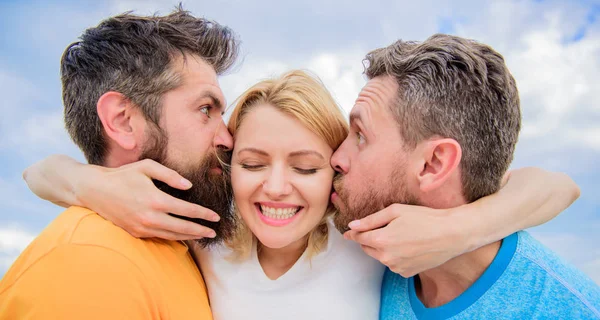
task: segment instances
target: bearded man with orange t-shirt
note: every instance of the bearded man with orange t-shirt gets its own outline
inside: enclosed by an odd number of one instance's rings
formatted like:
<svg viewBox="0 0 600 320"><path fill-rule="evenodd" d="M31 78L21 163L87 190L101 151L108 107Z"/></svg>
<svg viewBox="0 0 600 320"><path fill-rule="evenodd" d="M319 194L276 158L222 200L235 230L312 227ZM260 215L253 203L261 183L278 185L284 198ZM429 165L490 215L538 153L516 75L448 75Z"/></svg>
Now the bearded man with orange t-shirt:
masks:
<svg viewBox="0 0 600 320"><path fill-rule="evenodd" d="M81 40L70 45L62 56L61 69L66 126L74 142L81 148L89 163L111 168L116 168L141 159L151 159L143 163L149 171L156 170L153 160L175 170L189 180L180 183L193 186L184 192L165 184L159 186L162 190L181 199L208 208L196 222L206 226L200 245L207 245L227 238L233 230L233 216L231 212L231 190L228 179L220 165L232 147L232 139L221 118L225 102L216 77L235 63L238 47L237 40L231 30L214 22L195 17L180 8L169 15L146 17L125 14L109 18L82 33ZM80 207L71 207L55 219L21 255L0 282L0 319L212 319L204 282L184 242L155 239L138 239L91 211ZM166 234L164 238L176 238Z"/></svg>

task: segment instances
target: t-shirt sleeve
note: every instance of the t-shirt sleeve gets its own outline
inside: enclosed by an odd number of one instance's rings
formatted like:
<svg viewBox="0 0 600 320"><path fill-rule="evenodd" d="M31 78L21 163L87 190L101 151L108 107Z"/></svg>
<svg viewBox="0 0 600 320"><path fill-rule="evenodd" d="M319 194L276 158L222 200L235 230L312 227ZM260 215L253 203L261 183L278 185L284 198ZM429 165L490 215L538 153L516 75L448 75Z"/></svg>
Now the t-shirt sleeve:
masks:
<svg viewBox="0 0 600 320"><path fill-rule="evenodd" d="M68 244L56 248L35 262L18 277L13 284L0 294L0 319L159 319L157 306L149 280L144 277L140 269L124 255L108 248L86 245Z"/></svg>

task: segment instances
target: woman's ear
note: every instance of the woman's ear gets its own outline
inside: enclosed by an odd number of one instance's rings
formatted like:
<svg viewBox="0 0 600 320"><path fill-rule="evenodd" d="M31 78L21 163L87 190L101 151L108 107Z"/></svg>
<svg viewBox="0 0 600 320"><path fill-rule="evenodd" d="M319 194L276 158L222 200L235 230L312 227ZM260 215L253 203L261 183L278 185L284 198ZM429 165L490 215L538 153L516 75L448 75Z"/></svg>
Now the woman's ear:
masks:
<svg viewBox="0 0 600 320"><path fill-rule="evenodd" d="M462 150L459 143L456 140L448 138L428 140L422 147L423 167L418 176L419 185L422 192L429 192L442 186L455 171L459 165L462 157Z"/></svg>
<svg viewBox="0 0 600 320"><path fill-rule="evenodd" d="M133 114L132 110L133 106L129 99L120 93L114 91L110 91L103 94L97 102L97 113L103 126L105 133L112 142L111 144L117 144L121 149L128 150L134 150L138 145L137 137L139 133L135 132L136 127L133 122L132 116Z"/></svg>

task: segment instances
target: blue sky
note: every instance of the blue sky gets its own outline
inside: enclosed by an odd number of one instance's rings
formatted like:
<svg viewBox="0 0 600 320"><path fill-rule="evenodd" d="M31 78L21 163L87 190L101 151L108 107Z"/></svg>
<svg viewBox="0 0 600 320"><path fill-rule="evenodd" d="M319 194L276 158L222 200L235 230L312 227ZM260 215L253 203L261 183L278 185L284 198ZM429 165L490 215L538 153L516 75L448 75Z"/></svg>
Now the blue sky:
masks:
<svg viewBox="0 0 600 320"><path fill-rule="evenodd" d="M321 77L343 108L348 111L364 82L361 60L369 50L389 44L397 39L422 40L437 32L450 33L479 40L493 46L503 54L518 83L522 101L523 127L513 167L536 166L569 174L581 187L582 197L557 218L543 226L531 230L535 236L600 283L600 186L600 171L596 164L600 154L600 107L594 94L600 91L600 1L472 1L374 1L355 3L343 0L270 1L214 0L182 2L188 10L232 27L242 39L242 62L220 81L229 103L250 85L261 79L278 74L290 68L308 68ZM87 27L94 26L104 17L130 10L143 14L166 13L176 5L175 1L5 1L0 2L0 229L0 277L4 273L18 254L62 209L33 197L20 177L23 168L52 153L64 153L83 160L79 151L70 140L63 127L59 62L63 50Z"/></svg>

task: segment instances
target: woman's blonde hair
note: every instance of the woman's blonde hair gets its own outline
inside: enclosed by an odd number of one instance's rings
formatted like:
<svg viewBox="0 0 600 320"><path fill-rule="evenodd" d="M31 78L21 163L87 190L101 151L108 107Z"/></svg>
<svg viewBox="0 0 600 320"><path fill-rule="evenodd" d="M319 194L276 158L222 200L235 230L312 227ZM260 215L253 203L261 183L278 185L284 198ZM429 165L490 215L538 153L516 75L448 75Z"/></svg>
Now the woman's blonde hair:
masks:
<svg viewBox="0 0 600 320"><path fill-rule="evenodd" d="M270 105L282 112L293 117L321 138L335 151L348 135L348 125L344 115L329 92L317 77L301 70L295 70L286 73L277 78L262 81L251 87L238 98L228 123L228 129L235 138L237 131L247 114L257 105ZM233 260L243 260L250 256L254 236L239 215L237 208L238 221L235 235L227 244L233 251ZM328 234L327 219L337 212L335 208L330 202L326 213L316 228L309 233L307 252L309 258L320 252L326 247Z"/></svg>

